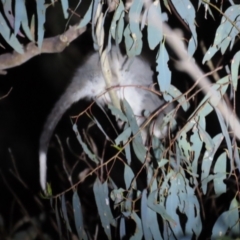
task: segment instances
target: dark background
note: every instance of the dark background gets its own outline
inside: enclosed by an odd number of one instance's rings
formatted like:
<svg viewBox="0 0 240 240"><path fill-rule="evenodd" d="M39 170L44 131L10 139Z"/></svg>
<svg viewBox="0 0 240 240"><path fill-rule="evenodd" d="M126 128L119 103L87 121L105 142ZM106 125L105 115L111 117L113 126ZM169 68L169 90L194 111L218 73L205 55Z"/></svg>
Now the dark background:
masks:
<svg viewBox="0 0 240 240"><path fill-rule="evenodd" d="M54 215L49 204L49 200L44 200L39 197L40 189L39 183L38 160L38 146L40 134L45 120L48 114L59 97L64 91L72 77L76 68L77 68L86 54L92 50L91 38L89 33L85 33L80 38L73 42L61 53L38 56L18 67L8 70L6 75L0 75L0 97L4 95L12 88L12 90L8 96L0 100L0 211L0 215L3 219L4 225L0 226L0 239L5 239L5 236L9 235L17 222L23 219L23 216L37 217L44 212L50 215L51 219L47 220L46 223L51 222ZM209 15L207 20L204 19L204 12L202 6L196 18L198 35L208 48L213 41L215 34L215 30L218 25L221 18L220 14L213 11L215 18L215 22ZM68 111L59 124L56 131L64 145L69 136L71 142L76 145L69 116L75 115L83 110L87 103L82 101ZM47 10L46 33L45 37L54 36L63 32L66 23L63 18L60 5L56 4L54 8ZM58 173L56 171L55 164L59 164L60 156L55 152L51 153L49 170L51 173L51 179L59 178ZM175 70L173 77L177 87L186 86L187 77ZM182 28L188 37L187 31L173 14L170 24L175 28ZM202 54L199 48L195 55L196 60L205 71L209 71L205 66L201 66ZM229 61L233 55L229 53L224 56L224 61ZM215 65L222 57L219 53L215 58ZM52 225L45 224L43 227L46 231L50 229ZM72 23L80 21L76 15L72 20ZM57 141L53 138L53 147L57 147ZM74 9L76 1L73 0L71 8ZM170 61L170 67L174 68L174 61ZM57 186L54 188L61 191L61 187ZM229 6L225 4L223 11ZM55 231L51 236L57 236ZM1 53L8 51L8 48ZM79 146L79 155L81 151Z"/></svg>

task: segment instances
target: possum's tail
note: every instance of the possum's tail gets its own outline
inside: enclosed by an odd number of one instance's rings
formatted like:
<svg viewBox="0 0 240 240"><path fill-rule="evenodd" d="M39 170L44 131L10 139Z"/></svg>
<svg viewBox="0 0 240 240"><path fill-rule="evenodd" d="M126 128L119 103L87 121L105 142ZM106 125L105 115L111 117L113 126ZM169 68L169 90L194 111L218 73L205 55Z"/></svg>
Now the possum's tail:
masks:
<svg viewBox="0 0 240 240"><path fill-rule="evenodd" d="M76 89L72 89L72 86L70 85L67 90L61 97L57 102L48 117L44 125L42 133L40 138L39 151L39 156L40 178L40 183L41 187L45 192L46 190L46 181L47 161L47 151L50 140L53 133L58 123L65 112L70 108L73 103L85 97L83 94L83 92Z"/></svg>

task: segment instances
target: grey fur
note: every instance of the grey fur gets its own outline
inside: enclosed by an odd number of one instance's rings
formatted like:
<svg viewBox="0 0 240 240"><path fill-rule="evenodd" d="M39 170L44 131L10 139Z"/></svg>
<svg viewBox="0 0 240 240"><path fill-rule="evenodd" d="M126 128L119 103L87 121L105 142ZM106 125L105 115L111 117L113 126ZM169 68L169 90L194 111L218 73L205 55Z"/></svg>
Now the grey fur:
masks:
<svg viewBox="0 0 240 240"><path fill-rule="evenodd" d="M72 104L84 98L94 99L102 93L106 91L105 82L102 73L98 53L94 53L88 57L83 65L77 71L72 81L64 93L57 102L46 120L40 139L39 157L40 163L40 181L42 189L45 190L46 186L46 161L48 145L55 128L62 116ZM116 89L119 99L124 97L129 103L133 110L136 116L142 116L143 111L146 110L151 113L165 103L165 102L156 95L150 92L137 87L120 87L126 85L150 87L153 82L153 73L150 68L149 64L139 57L136 58L132 61L126 61L126 57L123 57L114 47L109 57L109 61L112 74L112 86L121 86ZM99 104L103 105L111 101L109 96L107 93L96 99ZM164 113L169 112L173 107L168 108L162 112L161 112L157 120L157 123L161 123ZM162 132L158 130L157 135L161 138L166 135L166 128ZM137 122L139 126L143 123L144 119L143 117L137 117ZM146 133L143 133L143 138L146 139Z"/></svg>

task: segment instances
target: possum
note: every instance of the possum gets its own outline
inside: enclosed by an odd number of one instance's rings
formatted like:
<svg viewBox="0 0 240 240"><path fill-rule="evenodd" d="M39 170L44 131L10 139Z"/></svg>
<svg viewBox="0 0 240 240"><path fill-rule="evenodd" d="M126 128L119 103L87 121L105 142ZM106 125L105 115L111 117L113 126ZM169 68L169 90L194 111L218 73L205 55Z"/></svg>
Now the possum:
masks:
<svg viewBox="0 0 240 240"><path fill-rule="evenodd" d="M46 188L46 174L47 168L46 164L48 146L52 135L56 126L65 112L70 108L73 103L77 102L81 99L94 99L100 105L105 105L111 102L109 95L106 90L105 81L102 72L99 54L96 52L89 55L84 62L84 64L78 68L71 82L53 108L48 116L43 128L40 138L39 156L40 166L40 183L41 187L45 192ZM135 116L139 127L144 121L143 112L146 110L151 113L163 106L166 102L150 91L139 87L150 87L153 83L153 72L150 67L150 64L141 57L136 57L130 60L119 52L116 47L113 47L108 55L110 68L112 74L112 78L111 80L112 86L116 86L115 90L119 99L125 98L131 107ZM159 114L155 125L160 125L165 114L172 110L172 106L170 105L162 111ZM159 138L166 136L167 131L166 126L164 129L153 131L154 134ZM145 129L142 133L143 141L145 141L147 134Z"/></svg>

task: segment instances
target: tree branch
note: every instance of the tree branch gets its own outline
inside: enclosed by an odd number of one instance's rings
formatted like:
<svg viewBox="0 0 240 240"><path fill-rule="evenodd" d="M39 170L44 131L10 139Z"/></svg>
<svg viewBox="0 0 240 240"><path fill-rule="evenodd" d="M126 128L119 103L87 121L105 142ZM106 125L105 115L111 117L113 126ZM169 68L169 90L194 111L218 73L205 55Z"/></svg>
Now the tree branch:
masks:
<svg viewBox="0 0 240 240"><path fill-rule="evenodd" d="M11 53L7 53L0 55L0 74L5 74L7 73L3 70L18 66L24 63L37 55L44 53L58 53L63 51L69 44L71 42L77 38L79 36L86 31L86 27L81 28L77 28L77 25L73 26L70 26L68 30L64 33L60 35L58 35L54 37L44 39L41 48L40 48L34 44L36 43L31 42L25 46L24 50L24 54L20 54L15 51Z"/></svg>

